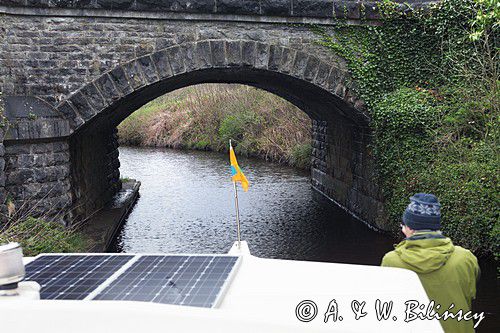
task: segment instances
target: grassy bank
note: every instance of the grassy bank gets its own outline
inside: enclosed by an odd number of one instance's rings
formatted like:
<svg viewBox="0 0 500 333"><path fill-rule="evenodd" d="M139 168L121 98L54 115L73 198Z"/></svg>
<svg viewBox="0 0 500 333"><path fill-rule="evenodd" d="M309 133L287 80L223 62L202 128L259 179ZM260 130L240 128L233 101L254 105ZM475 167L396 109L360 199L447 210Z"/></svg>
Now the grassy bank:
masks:
<svg viewBox="0 0 500 333"><path fill-rule="evenodd" d="M147 104L127 118L118 128L120 144L131 145L219 151L227 151L229 138L233 140L237 154L258 157L271 161L287 164L302 168L309 168L311 147L310 141L311 121L304 112L279 97L253 87L238 85L205 84L182 89L163 96Z"/></svg>
<svg viewBox="0 0 500 333"><path fill-rule="evenodd" d="M7 225L0 229L0 243L17 242L21 244L24 256L35 256L41 253L57 253L80 252L85 252L88 248L89 240L83 235L73 229L66 228L62 225L56 222L48 222L41 219L37 219L30 217L25 219L16 221L12 221Z"/></svg>

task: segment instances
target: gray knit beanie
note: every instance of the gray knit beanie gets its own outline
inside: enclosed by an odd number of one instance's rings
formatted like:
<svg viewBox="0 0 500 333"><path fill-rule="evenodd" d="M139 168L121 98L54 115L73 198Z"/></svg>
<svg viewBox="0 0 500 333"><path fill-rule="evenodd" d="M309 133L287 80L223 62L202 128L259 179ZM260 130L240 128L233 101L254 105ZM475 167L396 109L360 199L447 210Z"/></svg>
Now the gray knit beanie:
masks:
<svg viewBox="0 0 500 333"><path fill-rule="evenodd" d="M440 223L441 218L440 209L441 206L436 196L432 194L422 193L418 193L411 197L410 198L410 203L407 207L403 215L403 223L414 230L439 230L441 226Z"/></svg>

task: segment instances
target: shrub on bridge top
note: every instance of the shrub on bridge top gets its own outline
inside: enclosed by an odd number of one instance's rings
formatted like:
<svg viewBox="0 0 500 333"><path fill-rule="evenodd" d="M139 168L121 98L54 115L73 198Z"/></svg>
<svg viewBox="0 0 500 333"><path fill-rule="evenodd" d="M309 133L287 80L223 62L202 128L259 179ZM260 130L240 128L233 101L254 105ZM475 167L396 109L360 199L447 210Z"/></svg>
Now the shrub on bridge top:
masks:
<svg viewBox="0 0 500 333"><path fill-rule="evenodd" d="M329 31L316 27L320 43L346 59L358 93L369 105L375 137L373 149L390 223L395 234L399 234L401 215L408 202L408 197L416 192L432 192L438 196L443 205L443 229L456 243L468 247L480 255L500 254L500 222L498 180L500 157L498 140L500 128L499 77L500 69L498 41L500 16L497 0L442 0L422 10L406 11L397 10L400 4L385 0L381 7L383 26L358 26L340 25Z"/></svg>
<svg viewBox="0 0 500 333"><path fill-rule="evenodd" d="M385 197L392 196L394 182L408 174L413 169L423 169L432 159L434 153L432 143L433 133L437 128L441 114L439 107L435 105L433 97L429 93L409 88L402 88L388 94L372 109L372 126L374 130L375 138L372 149L377 159L379 182L385 190Z"/></svg>
<svg viewBox="0 0 500 333"><path fill-rule="evenodd" d="M499 216L498 168L500 160L497 147L491 143L466 137L443 143L443 136L453 133L444 123L446 118L457 110L438 103L430 93L407 88L402 88L388 95L377 104L373 111L373 125L375 132L374 152L377 159L379 181L384 191L387 209L394 233L398 233L402 214L408 203L408 197L417 192L428 192L437 195L442 205L442 224L444 233L458 244L466 247L478 254L498 253L500 241Z"/></svg>

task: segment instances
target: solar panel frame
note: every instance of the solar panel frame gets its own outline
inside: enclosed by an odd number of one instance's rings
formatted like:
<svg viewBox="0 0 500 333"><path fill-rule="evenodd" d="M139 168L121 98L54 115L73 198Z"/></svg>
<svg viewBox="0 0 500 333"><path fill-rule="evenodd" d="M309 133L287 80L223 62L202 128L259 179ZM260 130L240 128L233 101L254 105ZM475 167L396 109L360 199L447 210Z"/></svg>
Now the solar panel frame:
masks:
<svg viewBox="0 0 500 333"><path fill-rule="evenodd" d="M150 258L154 257L163 258L183 258L195 261L201 259L210 259L210 264L199 266L197 269L203 268L205 272L213 261L215 266L210 268L207 274L211 280L216 280L217 284L208 285L195 291L195 297L201 292L213 291L216 290L215 297L209 304L192 302L186 302L192 304L185 304L186 296L178 305L186 305L217 308L218 307L241 262L241 256L221 254L132 254L122 253L118 254L96 253L80 253L60 254L54 253L52 254L41 254L26 264L27 270L27 280L31 280L36 281L29 272L32 265L37 262L40 263L44 261L50 262L52 258L60 259L65 258L68 260L79 260L84 258L82 266L92 267L97 266L92 260L85 260L85 258L93 259L106 258L122 258L123 264L114 266L115 269L107 271L104 278L93 284L82 292L76 293L67 293L63 290L62 296L59 296L60 289L52 290L49 294L54 298L47 298L47 294L41 299L67 299L90 300L99 300L99 295L117 280L139 261L144 258ZM221 265L216 264L221 260L235 261L229 267L227 262L225 266L226 272L213 272L214 267L220 269ZM63 272L70 277L79 278L84 277L75 272ZM143 301L160 303L173 304L168 302L157 302L146 297ZM47 286L41 289L41 294L47 292ZM185 286L194 289L197 283ZM57 286L61 288L68 286L67 284ZM151 284L158 289L158 284ZM85 273L92 273L93 269ZM97 268L102 267L99 263ZM191 280L195 277L191 276ZM54 293L58 293L56 297Z"/></svg>
<svg viewBox="0 0 500 333"><path fill-rule="evenodd" d="M85 254L44 254L36 257L30 262L26 264L26 270L25 281L37 281L41 287L40 295L42 299L54 299L83 300L90 293L108 280L111 275L129 261L134 258L134 255Z"/></svg>
<svg viewBox="0 0 500 333"><path fill-rule="evenodd" d="M124 300L143 301L167 304L188 305L202 307L214 307L218 306L241 261L240 256L218 255L188 255L184 254L162 255L149 254L143 255L130 267L114 280L109 282L101 292L95 295L94 300ZM205 288L196 289L197 284L201 281ZM172 291L175 286L179 289L176 297ZM198 294L202 289L205 293L210 290L210 294ZM199 278L206 273L207 278L203 280ZM164 259L168 260L162 264ZM192 265L197 262L201 264ZM168 264L172 264L168 269ZM219 270L224 267L223 271ZM190 294L194 291L194 295Z"/></svg>

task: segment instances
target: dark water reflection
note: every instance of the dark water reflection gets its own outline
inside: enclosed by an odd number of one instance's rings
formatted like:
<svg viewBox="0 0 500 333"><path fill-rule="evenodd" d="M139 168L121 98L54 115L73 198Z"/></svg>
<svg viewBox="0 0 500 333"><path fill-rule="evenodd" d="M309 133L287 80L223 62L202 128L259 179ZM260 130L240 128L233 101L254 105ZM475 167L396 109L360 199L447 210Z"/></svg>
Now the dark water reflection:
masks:
<svg viewBox="0 0 500 333"><path fill-rule="evenodd" d="M137 179L142 182L139 199L121 232L116 244L116 252L224 253L228 251L236 237L233 187L230 178L228 157L221 154L201 152L122 147L120 151L121 171L122 176ZM259 160L239 157L239 162L251 184L248 193L239 191L242 239L247 240L252 254L262 257L375 265L379 265L382 257L397 240L376 232L354 219L310 188L309 173ZM496 307L499 288L492 262L481 262L483 273L479 291L477 308L492 313ZM482 332L489 332L495 322L490 316L480 326Z"/></svg>

